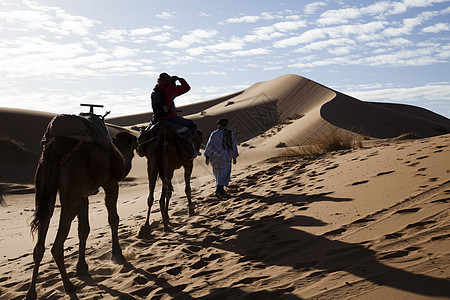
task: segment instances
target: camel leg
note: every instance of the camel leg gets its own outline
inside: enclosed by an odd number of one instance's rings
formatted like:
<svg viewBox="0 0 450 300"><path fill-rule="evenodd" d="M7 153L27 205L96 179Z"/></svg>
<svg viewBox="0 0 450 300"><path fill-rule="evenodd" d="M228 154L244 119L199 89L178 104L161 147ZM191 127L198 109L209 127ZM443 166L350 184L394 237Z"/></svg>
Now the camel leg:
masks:
<svg viewBox="0 0 450 300"><path fill-rule="evenodd" d="M166 196L165 201L166 199L165 206L165 213L168 224L170 225L170 221L168 212L169 208L169 203L172 195L173 189L171 182L169 182L169 187L168 187Z"/></svg>
<svg viewBox="0 0 450 300"><path fill-rule="evenodd" d="M37 297L36 289L36 285L40 264L42 260L45 250L45 241L49 226L50 220L53 214L55 202L56 194L52 195L51 204L49 208L49 214L47 218L42 220L39 226L38 231L38 239L34 248L33 255L34 264L34 268L33 272L32 279L29 289L26 296L26 299L36 299Z"/></svg>
<svg viewBox="0 0 450 300"><path fill-rule="evenodd" d="M185 188L185 192L188 202L188 206L189 216L193 216L195 214L194 209L192 202L192 192L190 184L190 181L193 168L193 162L190 162L188 165L184 166L184 170Z"/></svg>
<svg viewBox="0 0 450 300"><path fill-rule="evenodd" d="M118 192L119 188L117 182L113 182L106 187L104 187L105 193L106 194L105 198L105 202L108 212L108 221L111 228L112 238L112 260L117 263L125 263L126 260L122 253L118 238L118 233L119 217L117 211L117 204Z"/></svg>
<svg viewBox="0 0 450 300"><path fill-rule="evenodd" d="M171 182L167 182L164 178L163 185L160 201L159 201L162 219L164 227L164 231L171 231L171 229L169 225L168 212L167 213L168 207L168 199L166 202L166 200L169 196L170 188L169 184Z"/></svg>
<svg viewBox="0 0 450 300"><path fill-rule="evenodd" d="M170 198L171 198L173 190L173 187L171 183L173 176L174 170L169 170L167 177L164 184L165 190L163 194L164 194L163 203L164 210L162 211L163 217L163 221L165 222L164 229L166 231L171 231L170 224L169 214L168 214Z"/></svg>
<svg viewBox="0 0 450 300"><path fill-rule="evenodd" d="M154 200L154 194L158 172L154 163L152 164L148 160L147 166L147 170L149 183L149 194L147 200L147 207L148 205L147 215L145 223L140 229L139 233L138 234L138 238L149 239L150 237L150 218L151 210ZM152 165L154 166L155 166L152 169Z"/></svg>
<svg viewBox="0 0 450 300"><path fill-rule="evenodd" d="M79 258L76 269L76 276L89 276L88 267L85 258L86 243L90 230L88 215L88 197L82 199L82 203L78 212L78 225L79 247Z"/></svg>
<svg viewBox="0 0 450 300"><path fill-rule="evenodd" d="M145 221L145 226L149 226L150 222L150 218L151 208L154 201L154 192L156 184L158 173L155 163L151 163L149 160L147 164L147 169L149 184L149 195L147 199L148 208L146 222Z"/></svg>
<svg viewBox="0 0 450 300"><path fill-rule="evenodd" d="M60 196L61 202L61 209L60 220L57 235L53 246L51 250L52 254L60 272L65 290L67 293L71 293L75 291L76 287L70 281L65 268L64 261L64 243L69 233L71 224L74 218L78 212L78 207L76 204L76 199L72 198L66 199L67 201L61 200L65 197ZM74 199L74 203L69 201Z"/></svg>
<svg viewBox="0 0 450 300"><path fill-rule="evenodd" d="M164 231L169 231L169 225L168 227L165 211L165 201L166 193L167 188L165 183L163 181L163 188L162 186L161 196L159 202L161 214L162 219L164 227Z"/></svg>

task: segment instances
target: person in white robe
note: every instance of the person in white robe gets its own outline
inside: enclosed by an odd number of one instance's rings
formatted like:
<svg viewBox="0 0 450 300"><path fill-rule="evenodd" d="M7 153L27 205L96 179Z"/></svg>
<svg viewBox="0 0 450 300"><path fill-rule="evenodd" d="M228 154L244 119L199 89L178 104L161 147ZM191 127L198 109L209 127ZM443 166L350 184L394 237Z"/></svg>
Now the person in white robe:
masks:
<svg viewBox="0 0 450 300"><path fill-rule="evenodd" d="M223 199L226 194L223 186L228 186L230 179L232 163L236 165L236 159L239 155L235 135L231 130L227 129L228 121L227 119L220 119L217 123L219 128L213 132L212 132L207 143L204 154L206 158L206 164L211 163L216 184L215 194L219 199Z"/></svg>

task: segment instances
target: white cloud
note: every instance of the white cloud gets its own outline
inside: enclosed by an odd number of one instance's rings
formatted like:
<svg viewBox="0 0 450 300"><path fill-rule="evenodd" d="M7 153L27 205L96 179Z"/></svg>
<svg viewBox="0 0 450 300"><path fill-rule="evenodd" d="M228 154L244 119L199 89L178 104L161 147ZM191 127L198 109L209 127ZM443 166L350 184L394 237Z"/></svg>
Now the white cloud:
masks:
<svg viewBox="0 0 450 300"><path fill-rule="evenodd" d="M338 56L345 55L350 53L352 49L355 49L352 47L349 46L345 47L340 47L328 49L328 53L332 54L333 55Z"/></svg>
<svg viewBox="0 0 450 300"><path fill-rule="evenodd" d="M341 38L339 39L332 39L316 42L311 43L301 48L294 50L295 53L308 53L308 52L320 50L329 48L337 46L349 46L354 45L356 44L354 40L347 38Z"/></svg>
<svg viewBox="0 0 450 300"><path fill-rule="evenodd" d="M4 11L0 11L0 19L4 19L11 27L11 29L24 32L25 31L32 32L43 31L58 35L65 36L73 34L83 36L89 34L89 29L100 22L81 16L70 15L61 9L56 7L42 6L35 2L24 2L26 8L17 10Z"/></svg>
<svg viewBox="0 0 450 300"><path fill-rule="evenodd" d="M143 27L145 28L141 28L130 30L129 34L131 35L129 36L146 36L156 34L164 30L163 28L153 28ZM170 27L166 28L169 29L170 29Z"/></svg>
<svg viewBox="0 0 450 300"><path fill-rule="evenodd" d="M97 35L98 38L104 40L105 40L111 43L119 43L125 41L128 35L128 30L112 29L111 30L107 30Z"/></svg>
<svg viewBox="0 0 450 300"><path fill-rule="evenodd" d="M214 52L214 53L228 51L235 51L242 50L244 45L244 41L241 39L233 38L229 40L231 41L226 41L220 42L213 44L209 44L211 45L187 49L186 52L190 55L195 56L199 56L207 53Z"/></svg>
<svg viewBox="0 0 450 300"><path fill-rule="evenodd" d="M266 55L271 53L271 51L270 50L262 48L259 48L255 49L245 50L239 51L235 51L231 52L232 56L247 56Z"/></svg>
<svg viewBox="0 0 450 300"><path fill-rule="evenodd" d="M450 31L450 24L448 23L437 23L437 24L423 28L422 31L422 32L429 33L438 33L442 31Z"/></svg>
<svg viewBox="0 0 450 300"><path fill-rule="evenodd" d="M386 41L381 41L366 43L367 46L377 48L383 48L380 50L385 50L386 47L397 47L410 46L414 44L413 42L407 39L403 38L396 38Z"/></svg>
<svg viewBox="0 0 450 300"><path fill-rule="evenodd" d="M283 48L291 46L295 46L304 43L309 43L314 41L318 39L322 39L326 37L326 32L324 29L320 29L316 28L317 29L312 29L305 32L304 32L298 36L285 39L278 41L274 43L274 47L279 48Z"/></svg>
<svg viewBox="0 0 450 300"><path fill-rule="evenodd" d="M281 16L280 15L276 15L272 13L268 12L263 12L262 14L258 15L250 15L238 17L230 18L224 21L219 22L219 24L236 23L254 23L260 20L272 20L277 18L281 18Z"/></svg>
<svg viewBox="0 0 450 300"><path fill-rule="evenodd" d="M166 44L169 48L183 49L187 48L194 44L200 44L204 42L206 40L213 37L218 34L218 30L212 30L196 29L192 31L191 31L187 34L183 36L182 36L181 40L175 40L170 42Z"/></svg>
<svg viewBox="0 0 450 300"><path fill-rule="evenodd" d="M375 33L384 28L384 22L376 21L364 24L344 25L332 27L317 28L309 30L303 33L298 36L280 40L274 43L274 47L279 48L283 48L291 46L295 46L300 44L313 42L319 39L323 39L327 37L334 38L344 38L349 37L353 35L358 36L362 35L366 35Z"/></svg>
<svg viewBox="0 0 450 300"><path fill-rule="evenodd" d="M334 10L330 10L323 13L321 15L318 21L316 21L320 24L325 25L348 23L349 18L350 19L355 19L361 17L361 13L359 9L353 8L344 8L346 9Z"/></svg>
<svg viewBox="0 0 450 300"><path fill-rule="evenodd" d="M160 13L155 16L161 19L168 20L176 19L177 18L177 14L174 12L164 12Z"/></svg>
<svg viewBox="0 0 450 300"><path fill-rule="evenodd" d="M405 13L408 9L412 8L423 7L427 7L432 5L436 3L441 3L449 1L447 0L404 0L400 2L395 2L391 3L392 8L386 13L389 15L400 14Z"/></svg>
<svg viewBox="0 0 450 300"><path fill-rule="evenodd" d="M435 100L443 100L450 101L450 82L443 82L441 83L434 83L413 87L386 87L382 84L379 84L372 87L361 87L355 86L343 88L342 92L350 95L365 101L377 101L390 102L394 101L401 102L415 102L424 99L428 101Z"/></svg>
<svg viewBox="0 0 450 300"><path fill-rule="evenodd" d="M117 46L113 48L112 55L113 56L117 58L123 58L131 56L135 56L138 52L139 54L139 50L135 49L132 49L121 46Z"/></svg>
<svg viewBox="0 0 450 300"><path fill-rule="evenodd" d="M435 56L444 50L440 49L437 49L433 47L429 47L427 48L422 48L411 50L402 50L395 52L367 57L360 58L359 60L354 62L364 65L373 66L397 66L395 67L404 66L422 66L437 63L441 60Z"/></svg>
<svg viewBox="0 0 450 300"><path fill-rule="evenodd" d="M248 35L243 38L244 41L249 42L270 41L282 37L286 33L290 31L294 31L300 29L298 28L306 27L306 21L285 21L283 22L279 22L269 26L258 27L253 29L252 34Z"/></svg>
<svg viewBox="0 0 450 300"><path fill-rule="evenodd" d="M401 27L395 27L387 28L381 33L385 36L394 36L407 35L411 34L415 27L422 24L424 21L428 20L437 15L438 15L438 12L427 11L429 12L424 12L420 13L417 17L413 18L408 18L404 19L402 23L403 23Z"/></svg>
<svg viewBox="0 0 450 300"><path fill-rule="evenodd" d="M305 14L309 15L314 13L321 8L327 6L328 4L324 2L315 2L305 5L304 10Z"/></svg>

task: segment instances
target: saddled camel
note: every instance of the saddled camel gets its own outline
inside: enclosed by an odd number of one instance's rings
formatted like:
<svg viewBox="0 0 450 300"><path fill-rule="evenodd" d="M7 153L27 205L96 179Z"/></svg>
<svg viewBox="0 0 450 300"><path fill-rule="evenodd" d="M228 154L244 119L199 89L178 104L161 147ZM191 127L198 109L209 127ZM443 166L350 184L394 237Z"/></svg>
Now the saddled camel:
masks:
<svg viewBox="0 0 450 300"><path fill-rule="evenodd" d="M71 223L76 215L78 219L79 251L79 258L76 269L76 276L88 275L88 268L85 258L86 241L90 230L88 215L88 196L96 194L101 186L105 192L105 202L108 212L108 219L112 234L112 260L119 263L125 263L125 259L118 241L118 227L119 219L116 206L119 188L118 182L124 178L130 170L134 150L137 146L136 137L127 132L121 132L115 138L109 148L93 142L82 142L66 137L54 137L44 146L35 175L36 207L31 227L33 233L37 232L37 242L33 251L34 267L32 279L27 295L27 299L36 299L36 283L39 266L45 250L45 240L51 218L54 210L57 192L59 191L61 208L59 225L57 235L51 251L61 274L64 288L67 293L74 292L76 288L69 279L64 264L64 244L70 229Z"/></svg>
<svg viewBox="0 0 450 300"><path fill-rule="evenodd" d="M171 181L175 170L184 167L185 192L188 202L188 210L190 216L194 215L194 209L192 201L190 181L193 168L193 161L195 157L191 158L186 158L179 149L177 141L177 134L171 129L167 123L162 122L150 140L145 156L147 157L147 168L149 183L148 209L145 224L141 228L138 237L143 238L148 238L150 233L150 224L149 226L151 208L154 200L154 192L157 179L159 174L162 182L162 190L159 203L164 227L164 231L170 231L168 208L173 189ZM203 136L201 131L197 130L196 134L192 137L192 141L198 150L202 142Z"/></svg>

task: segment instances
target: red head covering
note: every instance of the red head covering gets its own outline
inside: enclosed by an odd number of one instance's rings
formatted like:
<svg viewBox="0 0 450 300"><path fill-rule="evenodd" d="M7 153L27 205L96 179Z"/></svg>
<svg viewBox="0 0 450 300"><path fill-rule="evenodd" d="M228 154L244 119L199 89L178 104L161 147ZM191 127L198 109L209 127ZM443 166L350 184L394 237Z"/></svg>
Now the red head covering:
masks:
<svg viewBox="0 0 450 300"><path fill-rule="evenodd" d="M166 73L161 73L159 76L158 81L157 79L158 83L163 83L170 82L172 77Z"/></svg>

